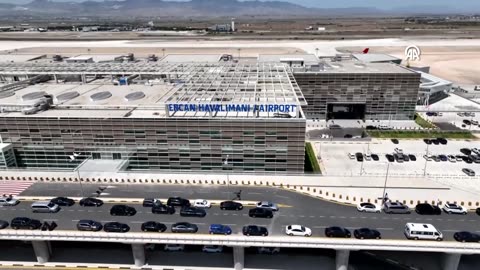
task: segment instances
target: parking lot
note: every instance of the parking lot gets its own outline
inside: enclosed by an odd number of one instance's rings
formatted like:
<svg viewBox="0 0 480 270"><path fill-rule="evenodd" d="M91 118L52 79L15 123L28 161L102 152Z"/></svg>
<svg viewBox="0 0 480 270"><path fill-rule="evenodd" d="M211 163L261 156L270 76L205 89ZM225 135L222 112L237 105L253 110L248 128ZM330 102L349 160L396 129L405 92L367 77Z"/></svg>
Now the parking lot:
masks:
<svg viewBox="0 0 480 270"><path fill-rule="evenodd" d="M446 145L436 145L432 144L428 145L422 140L400 140L399 144L395 144L388 140L379 140L375 139L370 142L315 142L316 151L320 155L324 174L334 176L378 175L385 175L388 168L388 174L392 176L408 176L417 177L430 176L468 178L466 174L462 172L462 168L469 168L476 172L477 176L469 178L477 178L480 173L480 163L474 163L468 164L463 161L428 161L423 157L427 152L431 155L463 155L460 151L461 148L471 148L480 147L480 143L466 140L460 141L449 140ZM386 154L393 154L396 148L400 148L404 154L412 154L416 156L417 161L400 162L389 162L386 157ZM373 160L360 162L349 157L349 153L359 153L373 153L379 156L378 162Z"/></svg>

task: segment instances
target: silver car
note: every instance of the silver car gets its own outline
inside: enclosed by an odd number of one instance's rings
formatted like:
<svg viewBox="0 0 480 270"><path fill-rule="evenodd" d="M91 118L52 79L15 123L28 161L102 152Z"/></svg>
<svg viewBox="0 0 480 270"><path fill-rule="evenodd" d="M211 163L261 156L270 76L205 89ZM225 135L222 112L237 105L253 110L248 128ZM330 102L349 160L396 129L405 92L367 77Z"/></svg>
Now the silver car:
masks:
<svg viewBox="0 0 480 270"><path fill-rule="evenodd" d="M277 205L277 204L267 201L261 201L256 204L257 208L263 208L268 209L274 211L278 211L279 209Z"/></svg>
<svg viewBox="0 0 480 270"><path fill-rule="evenodd" d="M0 206L13 206L17 205L20 201L18 199L11 197L7 197L3 196L5 197L0 197Z"/></svg>

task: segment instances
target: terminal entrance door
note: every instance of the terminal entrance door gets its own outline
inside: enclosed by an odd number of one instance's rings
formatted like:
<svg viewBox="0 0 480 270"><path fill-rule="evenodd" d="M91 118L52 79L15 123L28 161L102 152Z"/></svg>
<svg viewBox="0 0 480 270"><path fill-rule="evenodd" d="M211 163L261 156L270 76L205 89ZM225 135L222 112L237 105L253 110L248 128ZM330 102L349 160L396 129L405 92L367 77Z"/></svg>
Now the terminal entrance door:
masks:
<svg viewBox="0 0 480 270"><path fill-rule="evenodd" d="M365 119L366 105L357 103L331 103L327 105L327 120L336 119L361 119L361 120Z"/></svg>

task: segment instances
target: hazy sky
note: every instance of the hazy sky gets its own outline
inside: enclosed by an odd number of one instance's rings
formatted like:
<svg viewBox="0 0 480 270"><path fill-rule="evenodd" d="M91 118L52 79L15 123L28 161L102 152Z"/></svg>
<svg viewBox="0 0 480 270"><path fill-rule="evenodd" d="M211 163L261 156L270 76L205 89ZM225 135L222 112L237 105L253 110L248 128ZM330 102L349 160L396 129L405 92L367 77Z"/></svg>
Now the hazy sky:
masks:
<svg viewBox="0 0 480 270"><path fill-rule="evenodd" d="M306 6L323 8L354 7L376 7L382 9L392 9L400 7L413 6L411 7L420 6L435 6L450 7L453 9L460 9L473 12L480 12L480 0L288 0L288 2L300 4ZM32 0L0 0L0 3L11 3L22 4L30 2ZM57 1L69 1L82 2L85 0L54 0ZM102 0L93 0L97 2Z"/></svg>

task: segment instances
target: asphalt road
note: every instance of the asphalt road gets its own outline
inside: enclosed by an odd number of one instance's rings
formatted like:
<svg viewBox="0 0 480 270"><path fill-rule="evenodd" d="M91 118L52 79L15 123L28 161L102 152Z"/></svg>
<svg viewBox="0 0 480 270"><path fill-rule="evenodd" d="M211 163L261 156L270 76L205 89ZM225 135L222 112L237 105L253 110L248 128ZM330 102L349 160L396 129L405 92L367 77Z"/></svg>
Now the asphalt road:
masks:
<svg viewBox="0 0 480 270"><path fill-rule="evenodd" d="M331 226L342 226L352 230L361 227L375 228L381 232L382 238L395 239L404 239L403 230L406 222L430 223L443 232L446 241L453 241L453 232L464 230L480 233L480 217L473 212L466 215L448 215L444 213L439 216L422 216L415 213L404 215L392 215L381 213L360 213L353 207L329 202L301 194L276 188L268 188L242 187L242 200L267 200L288 206L280 209L272 219L254 218L248 217L248 206L241 211L222 211L216 205L207 210L206 218L180 217L178 213L171 215L164 215L152 214L149 208L145 208L138 204L129 204L137 209L137 214L132 217L112 217L109 213L110 207L114 204L106 204L99 208L81 207L76 204L71 207L63 207L59 213L32 213L30 209L30 202L22 202L14 207L0 207L1 218L8 221L17 216L25 216L58 223L58 229L69 230L75 230L75 225L79 219L93 219L103 223L111 221L125 222L130 225L133 231L139 231L141 224L146 221L158 221L168 225L178 222L185 221L197 224L199 228L199 233L208 233L208 226L213 223L220 223L231 226L234 234L241 234L241 228L245 225L252 224L266 226L269 230L271 235L284 235L285 225L300 224L311 228L315 237L323 237L325 228ZM239 187L197 186L130 185L108 186L100 197L133 198L153 197L162 198L173 196L179 196L189 199L196 199L225 200L234 198L233 192L238 191ZM20 195L29 196L80 196L79 185L73 184L36 183ZM93 193L100 185L83 184L85 194Z"/></svg>

